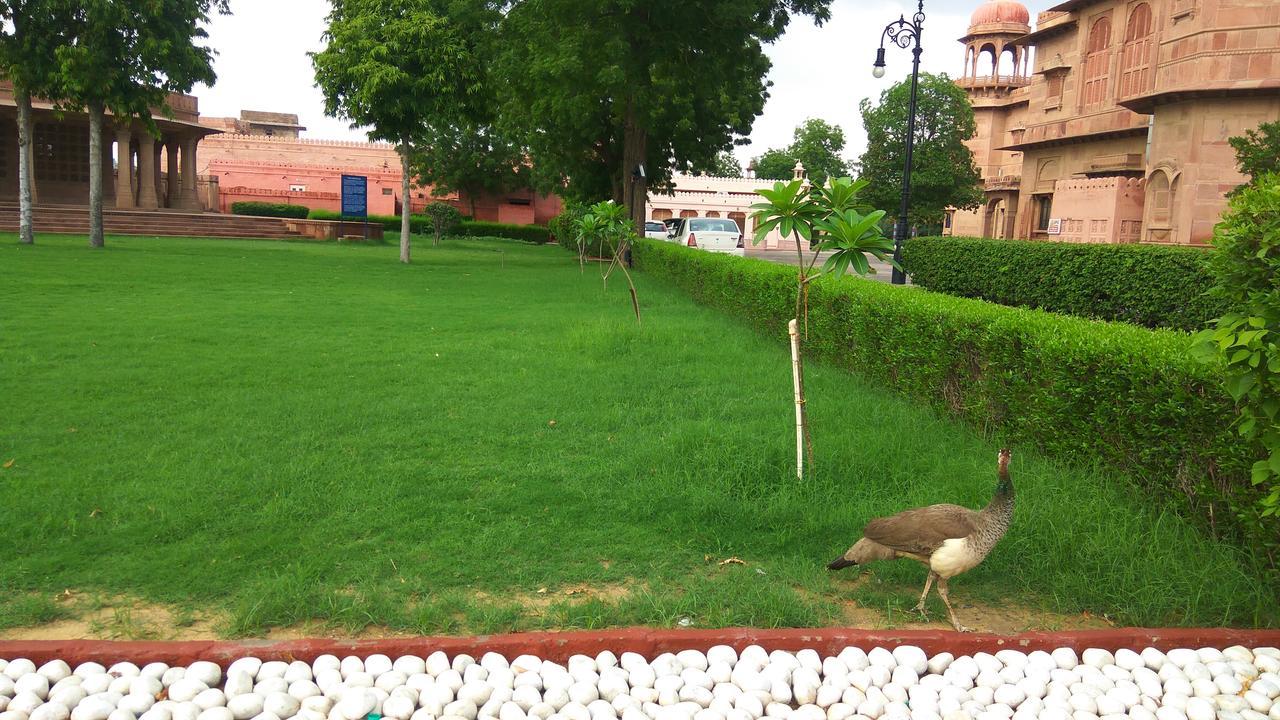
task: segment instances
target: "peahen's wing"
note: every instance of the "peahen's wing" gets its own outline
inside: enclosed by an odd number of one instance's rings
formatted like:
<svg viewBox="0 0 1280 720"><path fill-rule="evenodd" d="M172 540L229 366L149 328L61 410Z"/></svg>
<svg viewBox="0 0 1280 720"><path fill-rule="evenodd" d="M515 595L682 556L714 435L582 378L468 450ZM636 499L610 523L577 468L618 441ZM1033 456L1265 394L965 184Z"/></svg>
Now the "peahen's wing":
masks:
<svg viewBox="0 0 1280 720"><path fill-rule="evenodd" d="M976 529L977 512L960 506L949 504L940 504L904 511L889 517L878 518L869 522L863 530L863 535L875 542L900 552L928 557L948 539L966 537Z"/></svg>

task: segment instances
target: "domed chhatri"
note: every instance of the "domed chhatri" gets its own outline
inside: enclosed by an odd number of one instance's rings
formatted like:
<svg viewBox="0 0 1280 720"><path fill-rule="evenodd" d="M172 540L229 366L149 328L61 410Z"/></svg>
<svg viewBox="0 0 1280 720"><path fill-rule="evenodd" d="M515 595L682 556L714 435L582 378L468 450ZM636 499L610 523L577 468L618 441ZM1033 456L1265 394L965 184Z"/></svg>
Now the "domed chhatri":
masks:
<svg viewBox="0 0 1280 720"><path fill-rule="evenodd" d="M1029 26L1030 17L1029 12L1023 4L1014 0L988 0L976 9L971 17L970 27L993 24L1017 24Z"/></svg>

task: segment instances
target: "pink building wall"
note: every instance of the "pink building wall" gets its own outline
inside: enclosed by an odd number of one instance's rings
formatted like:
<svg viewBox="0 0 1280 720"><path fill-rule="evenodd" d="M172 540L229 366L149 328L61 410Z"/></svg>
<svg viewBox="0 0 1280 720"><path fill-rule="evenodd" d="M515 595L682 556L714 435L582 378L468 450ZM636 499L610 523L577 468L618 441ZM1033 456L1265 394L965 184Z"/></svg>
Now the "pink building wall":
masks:
<svg viewBox="0 0 1280 720"><path fill-rule="evenodd" d="M1091 243L1137 243L1141 238L1145 182L1140 178L1104 177L1060 180L1056 183L1051 210L1052 217L1061 219L1061 235L1049 239L1068 242Z"/></svg>

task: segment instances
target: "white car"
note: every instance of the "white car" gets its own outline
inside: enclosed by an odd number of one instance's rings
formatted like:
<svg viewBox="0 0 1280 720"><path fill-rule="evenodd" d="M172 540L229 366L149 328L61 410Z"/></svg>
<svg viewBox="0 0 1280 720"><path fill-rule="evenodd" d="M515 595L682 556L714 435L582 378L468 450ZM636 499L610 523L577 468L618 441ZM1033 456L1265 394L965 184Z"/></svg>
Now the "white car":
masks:
<svg viewBox="0 0 1280 720"><path fill-rule="evenodd" d="M645 222L644 237L653 239L666 240L668 237L668 232L666 227L663 222L651 220Z"/></svg>
<svg viewBox="0 0 1280 720"><path fill-rule="evenodd" d="M673 242L710 251L741 256L745 255L744 237L736 222L732 219L691 217L682 219L667 238Z"/></svg>

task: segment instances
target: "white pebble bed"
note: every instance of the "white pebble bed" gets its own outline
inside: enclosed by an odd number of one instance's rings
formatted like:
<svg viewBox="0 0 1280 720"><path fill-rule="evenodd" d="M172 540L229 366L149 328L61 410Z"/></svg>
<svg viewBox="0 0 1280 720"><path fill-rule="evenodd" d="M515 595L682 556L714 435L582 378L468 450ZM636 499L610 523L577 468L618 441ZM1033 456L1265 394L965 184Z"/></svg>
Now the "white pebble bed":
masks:
<svg viewBox="0 0 1280 720"><path fill-rule="evenodd" d="M526 654L510 660L497 654L389 658L323 655L311 663L238 659L225 668L204 660L185 666L83 663L73 668L59 659L37 666L28 659L0 660L0 720L361 720L377 715L393 720L1010 720L1280 720L1280 649L1243 647L1109 652L1101 649L1022 652L1011 650L954 657L948 652L930 656L918 647L875 648L868 652L852 647L827 658L812 650L771 653L756 645L739 652L726 645L705 651L688 650L647 659L634 653L573 656L563 665Z"/></svg>

